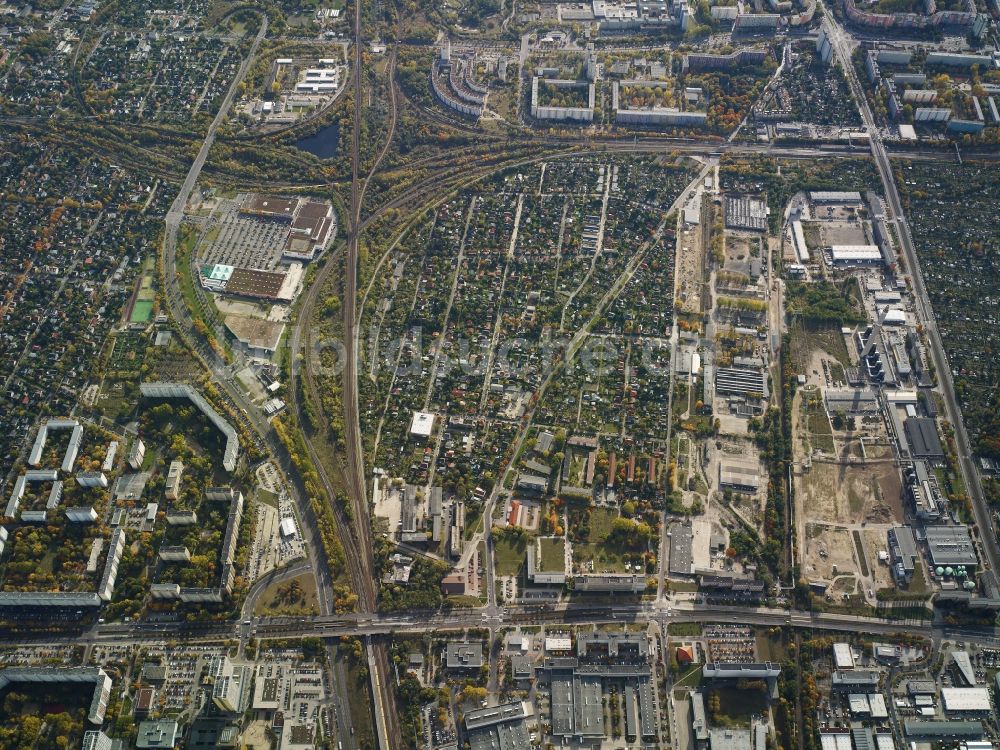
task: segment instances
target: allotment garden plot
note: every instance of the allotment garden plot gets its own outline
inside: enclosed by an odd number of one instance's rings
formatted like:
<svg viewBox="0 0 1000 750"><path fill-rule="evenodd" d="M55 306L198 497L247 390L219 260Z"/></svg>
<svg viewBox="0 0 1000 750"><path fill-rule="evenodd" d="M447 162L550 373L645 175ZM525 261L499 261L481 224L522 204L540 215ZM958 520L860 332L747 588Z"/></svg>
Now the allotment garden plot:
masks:
<svg viewBox="0 0 1000 750"><path fill-rule="evenodd" d="M587 438L572 449L581 454L561 482L595 497L606 482L594 482L594 462L599 460L606 476L610 450L623 477L654 487L665 468L661 431L666 427L666 394L672 309L674 221L667 219L673 203L697 172L687 160L612 157L550 160L504 173L446 203L402 241L374 283L363 318L362 431L376 467L412 486L426 488L416 502L438 490L475 508L500 480L530 419L549 430ZM525 498L526 506L541 507L543 498ZM563 366L570 345L577 356Z"/></svg>

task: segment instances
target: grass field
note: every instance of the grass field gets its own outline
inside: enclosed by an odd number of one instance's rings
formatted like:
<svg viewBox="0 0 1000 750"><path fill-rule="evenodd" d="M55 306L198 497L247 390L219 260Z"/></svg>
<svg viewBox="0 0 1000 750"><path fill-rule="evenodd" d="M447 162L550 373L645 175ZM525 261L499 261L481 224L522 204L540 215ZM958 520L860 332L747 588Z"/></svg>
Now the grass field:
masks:
<svg viewBox="0 0 1000 750"><path fill-rule="evenodd" d="M512 576L517 574L520 567L524 564L528 537L522 536L513 541L508 538L496 539L494 543L494 551L495 573L500 576Z"/></svg>
<svg viewBox="0 0 1000 750"><path fill-rule="evenodd" d="M718 692L720 711L712 715L712 723L719 726L728 727L742 727L749 726L753 715L764 713L767 708L768 700L766 691L747 689L741 690L736 688L725 687L713 689L709 695Z"/></svg>
<svg viewBox="0 0 1000 750"><path fill-rule="evenodd" d="M671 622L668 625L668 634L672 636L691 637L696 637L701 635L702 631L701 624L696 622L689 623Z"/></svg>
<svg viewBox="0 0 1000 750"><path fill-rule="evenodd" d="M312 575L307 573L286 581L274 583L265 590L258 599L254 608L254 614L262 616L287 615L302 615L319 614L315 580ZM291 582L297 582L301 592L301 597L293 599L287 595Z"/></svg>
<svg viewBox="0 0 1000 750"><path fill-rule="evenodd" d="M561 570L565 567L565 541L561 538L544 538L540 540L540 563L541 569L546 571Z"/></svg>
<svg viewBox="0 0 1000 750"><path fill-rule="evenodd" d="M799 371L804 370L813 351L821 349L844 366L850 365L850 361L847 347L839 327L831 327L808 328L800 324L794 324L791 329L790 334L792 359Z"/></svg>
<svg viewBox="0 0 1000 750"><path fill-rule="evenodd" d="M610 535L613 522L617 518L617 514L613 511L605 508L595 508L591 514L590 519L590 541L597 543L602 542Z"/></svg>

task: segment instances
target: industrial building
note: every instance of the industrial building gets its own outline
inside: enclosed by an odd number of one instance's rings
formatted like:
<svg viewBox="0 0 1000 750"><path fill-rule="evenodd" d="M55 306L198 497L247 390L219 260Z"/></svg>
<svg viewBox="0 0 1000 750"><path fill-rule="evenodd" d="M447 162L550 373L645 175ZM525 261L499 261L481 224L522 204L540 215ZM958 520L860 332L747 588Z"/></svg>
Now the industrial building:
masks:
<svg viewBox="0 0 1000 750"><path fill-rule="evenodd" d="M916 458L923 459L936 464L944 461L944 451L938 433L935 420L927 417L909 417L904 424L904 431L911 454Z"/></svg>
<svg viewBox="0 0 1000 750"><path fill-rule="evenodd" d="M727 228L754 231L766 231L768 227L767 202L758 198L746 196L731 196L727 195L724 204L725 225Z"/></svg>
<svg viewBox="0 0 1000 750"><path fill-rule="evenodd" d="M944 687L941 691L941 699L944 704L944 710L946 714L984 714L993 712L993 705L990 701L990 692L988 688L982 687L968 687L964 688Z"/></svg>
<svg viewBox="0 0 1000 750"><path fill-rule="evenodd" d="M833 656L836 669L845 670L853 669L855 665L853 654L849 643L839 642L833 644Z"/></svg>
<svg viewBox="0 0 1000 750"><path fill-rule="evenodd" d="M897 581L909 581L913 574L918 563L919 555L913 530L911 526L897 526L890 529L887 533L889 552L894 575Z"/></svg>
<svg viewBox="0 0 1000 750"><path fill-rule="evenodd" d="M975 569L979 565L974 545L967 526L963 525L951 526L927 526L925 532L931 564L936 567L953 568L959 566Z"/></svg>
<svg viewBox="0 0 1000 750"><path fill-rule="evenodd" d="M863 691L870 692L879 687L880 676L878 672L867 670L835 670L832 676L831 683L833 690L858 692Z"/></svg>
<svg viewBox="0 0 1000 750"><path fill-rule="evenodd" d="M984 730L981 722L969 720L965 721L928 721L907 719L903 721L905 734L911 739L930 739L934 740L955 739L981 739L984 735Z"/></svg>
<svg viewBox="0 0 1000 750"><path fill-rule="evenodd" d="M715 389L717 394L734 394L746 397L768 398L768 392L765 373L762 369L739 367L718 367L715 372Z"/></svg>
<svg viewBox="0 0 1000 750"><path fill-rule="evenodd" d="M876 265L883 263L882 252L878 245L834 245L829 248L828 255L831 265L840 267L853 266Z"/></svg>
<svg viewBox="0 0 1000 750"><path fill-rule="evenodd" d="M671 525L669 533L670 541L669 549L670 553L669 562L669 572L674 575L693 575L693 531L690 521L686 522L682 521Z"/></svg>
<svg viewBox="0 0 1000 750"><path fill-rule="evenodd" d="M603 702L606 680L614 679L618 684L624 683L626 723L626 735L645 741L656 739L658 719L646 635L633 633L594 633L578 640L577 657L547 657L540 668L549 675L551 690L551 734L562 742L603 740L606 735Z"/></svg>
<svg viewBox="0 0 1000 750"><path fill-rule="evenodd" d="M530 706L525 702L519 701L499 706L484 708L467 712L464 717L466 732L471 750L517 750L531 746L525 720L531 715Z"/></svg>
<svg viewBox="0 0 1000 750"><path fill-rule="evenodd" d="M841 413L853 415L875 414L878 410L878 403L874 391L870 388L825 388L824 393L824 398L826 409L829 413Z"/></svg>
<svg viewBox="0 0 1000 750"><path fill-rule="evenodd" d="M719 463L719 487L723 489L730 489L743 493L755 493L759 490L760 482L760 467L759 462L746 460L732 459L725 459Z"/></svg>

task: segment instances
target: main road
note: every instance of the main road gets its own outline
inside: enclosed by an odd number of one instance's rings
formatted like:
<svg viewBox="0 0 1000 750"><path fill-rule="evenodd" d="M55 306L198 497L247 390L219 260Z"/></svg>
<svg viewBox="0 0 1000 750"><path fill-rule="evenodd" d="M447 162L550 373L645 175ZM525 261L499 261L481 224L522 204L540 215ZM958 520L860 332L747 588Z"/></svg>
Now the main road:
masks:
<svg viewBox="0 0 1000 750"><path fill-rule="evenodd" d="M904 632L932 638L975 639L979 644L1000 645L1000 628L950 627L939 620L896 620L847 614L719 604L666 603L662 600L639 602L632 600L627 603L574 603L551 606L508 606L499 615L503 627L563 624L591 624L624 625L631 622L688 623L734 623L888 635ZM261 617L252 619L249 628L253 635L261 640L308 636L335 639L345 636L367 637L475 628L481 628L487 613L484 607L446 611L426 610L390 614L362 613L308 617ZM38 645L76 643L87 645L118 642L143 643L173 641L180 643L221 643L229 641L245 624L234 621L191 623L141 623L98 625L79 634L0 635L0 642Z"/></svg>

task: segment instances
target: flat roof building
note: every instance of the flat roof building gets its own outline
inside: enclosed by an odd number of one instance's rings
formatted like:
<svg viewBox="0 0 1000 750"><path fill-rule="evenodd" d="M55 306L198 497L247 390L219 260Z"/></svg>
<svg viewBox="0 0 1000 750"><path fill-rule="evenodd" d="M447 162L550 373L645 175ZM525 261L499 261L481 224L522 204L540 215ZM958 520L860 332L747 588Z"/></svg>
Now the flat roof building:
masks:
<svg viewBox="0 0 1000 750"><path fill-rule="evenodd" d="M88 722L98 725L103 723L112 689L112 680L101 668L93 667L12 667L0 670L0 691L6 690L7 685L21 683L33 684L54 683L94 683L94 690L88 712Z"/></svg>
<svg viewBox="0 0 1000 750"><path fill-rule="evenodd" d="M467 712L464 718L467 735L472 750L517 750L530 746L525 719L532 714L527 703L519 701L499 706L483 708Z"/></svg>
<svg viewBox="0 0 1000 750"><path fill-rule="evenodd" d="M170 463L165 483L165 497L170 500L177 500L180 492L180 483L184 468L183 462L179 460L175 460Z"/></svg>
<svg viewBox="0 0 1000 750"><path fill-rule="evenodd" d="M758 461L731 459L723 459L719 465L719 486L724 489L730 489L740 492L755 493L759 490L760 482L760 466Z"/></svg>
<svg viewBox="0 0 1000 750"><path fill-rule="evenodd" d="M968 527L964 525L952 526L928 526L925 531L931 562L935 566L952 567L957 566L978 567L978 560Z"/></svg>
<svg viewBox="0 0 1000 750"><path fill-rule="evenodd" d="M964 738L981 739L984 735L984 730L981 722L969 720L961 721L940 721L904 720L904 730L906 735L911 738L945 739Z"/></svg>
<svg viewBox="0 0 1000 750"><path fill-rule="evenodd" d="M694 691L690 695L692 718L692 731L695 741L695 746L696 750L702 750L708 746L709 736L705 710L703 694L699 691Z"/></svg>
<svg viewBox="0 0 1000 750"><path fill-rule="evenodd" d="M431 413L414 411L410 426L410 436L420 439L428 439L432 434L434 423L434 415Z"/></svg>
<svg viewBox="0 0 1000 750"><path fill-rule="evenodd" d="M864 670L838 670L833 673L831 683L834 690L853 690L859 688L865 688L878 687L880 679L879 673L874 671Z"/></svg>
<svg viewBox="0 0 1000 750"><path fill-rule="evenodd" d="M943 461L944 453L937 429L935 420L927 417L909 417L904 424L904 430L911 453L914 457L935 462Z"/></svg>
<svg viewBox="0 0 1000 750"><path fill-rule="evenodd" d="M710 750L753 750L752 745L752 735L749 729L713 728L709 730L710 739L709 742Z"/></svg>
<svg viewBox="0 0 1000 750"><path fill-rule="evenodd" d="M849 414L869 414L874 413L879 409L874 392L869 388L825 388L824 393L824 399L827 411L832 413L841 412Z"/></svg>
<svg viewBox="0 0 1000 750"><path fill-rule="evenodd" d="M976 686L976 675L968 652L964 651L953 651L952 656L953 660L965 685L972 686Z"/></svg>
<svg viewBox="0 0 1000 750"><path fill-rule="evenodd" d="M888 718L888 711L886 702L884 696L880 693L872 693L867 696L870 716L875 720L879 720Z"/></svg>
<svg viewBox="0 0 1000 750"><path fill-rule="evenodd" d="M835 265L874 265L882 263L882 253L878 245L835 245L830 247L830 254L831 262Z"/></svg>
<svg viewBox="0 0 1000 750"><path fill-rule="evenodd" d="M853 655L849 644L843 642L833 643L833 656L836 669L853 669L855 664Z"/></svg>
<svg viewBox="0 0 1000 750"><path fill-rule="evenodd" d="M446 646L446 665L447 669L466 670L478 670L484 665L482 643L449 642Z"/></svg>
<svg viewBox="0 0 1000 750"><path fill-rule="evenodd" d="M150 749L166 749L175 747L178 737L178 725L176 721L170 720L159 720L155 721L144 721L139 724L135 747L141 750Z"/></svg>
<svg viewBox="0 0 1000 750"><path fill-rule="evenodd" d="M986 687L944 687L941 691L944 709L947 714L970 713L992 713L992 706L989 691Z"/></svg>
<svg viewBox="0 0 1000 750"><path fill-rule="evenodd" d="M670 528L670 546L669 573L679 575L690 575L694 574L692 553L693 533L690 522L674 523Z"/></svg>

